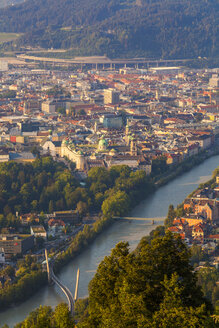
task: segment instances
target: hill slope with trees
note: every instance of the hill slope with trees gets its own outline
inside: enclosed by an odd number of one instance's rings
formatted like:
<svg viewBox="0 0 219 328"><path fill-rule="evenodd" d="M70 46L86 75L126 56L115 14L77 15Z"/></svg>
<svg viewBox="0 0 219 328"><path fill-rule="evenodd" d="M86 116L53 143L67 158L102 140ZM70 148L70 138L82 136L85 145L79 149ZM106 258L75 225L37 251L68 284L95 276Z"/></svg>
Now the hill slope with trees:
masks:
<svg viewBox="0 0 219 328"><path fill-rule="evenodd" d="M80 300L76 302L74 313L78 328L104 328L108 327L127 328L179 328L183 327L192 328L214 328L218 327L211 316L212 310L211 304L204 298L201 289L198 285L196 275L193 271L193 267L189 264L190 252L179 236L168 233L164 237L156 236L149 244L144 237L134 252L130 252L128 243L120 242L112 251L110 255L105 257L99 266L96 273L89 286L89 300ZM16 325L15 328L45 327L52 328L61 327L65 328L76 327L65 305L61 303L53 313L50 307L41 307L32 313L21 323Z"/></svg>
<svg viewBox="0 0 219 328"><path fill-rule="evenodd" d="M16 46L25 45L37 45L47 48L62 48L71 49L68 55L102 55L106 54L111 57L126 56L147 56L161 58L195 58L199 56L214 57L218 56L219 35L218 31L219 21L219 0L180 0L176 1L170 0L71 0L45 0L29 0L23 3L1 10L0 17L0 32L19 32L24 34L16 44Z"/></svg>
<svg viewBox="0 0 219 328"><path fill-rule="evenodd" d="M17 4L23 2L23 0L0 0L0 8L6 7L12 5Z"/></svg>

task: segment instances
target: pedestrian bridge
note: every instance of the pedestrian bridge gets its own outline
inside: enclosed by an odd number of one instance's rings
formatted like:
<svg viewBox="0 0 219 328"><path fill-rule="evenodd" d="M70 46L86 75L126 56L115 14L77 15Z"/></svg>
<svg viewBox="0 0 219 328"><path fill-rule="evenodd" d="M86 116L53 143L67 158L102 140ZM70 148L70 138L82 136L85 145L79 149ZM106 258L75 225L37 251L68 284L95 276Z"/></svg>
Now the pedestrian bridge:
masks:
<svg viewBox="0 0 219 328"><path fill-rule="evenodd" d="M54 273L52 267L50 270L50 280L52 281L62 290L66 297L68 301L68 304L69 310L73 316L74 308L74 299L72 294L68 288L56 277Z"/></svg>
<svg viewBox="0 0 219 328"><path fill-rule="evenodd" d="M159 217L149 218L133 217L114 217L115 220L129 220L144 221L148 221L153 223L151 224L153 224L159 221L164 221L165 219L165 217Z"/></svg>
<svg viewBox="0 0 219 328"><path fill-rule="evenodd" d="M77 299L78 292L79 276L79 270L78 268L76 281L75 294L73 298L73 296L69 289L58 279L54 273L53 268L53 261L48 262L48 256L47 251L45 248L45 253L47 269L48 279L49 283L50 283L54 282L62 291L65 295L67 299L68 303L69 310L73 316L74 310L74 304Z"/></svg>

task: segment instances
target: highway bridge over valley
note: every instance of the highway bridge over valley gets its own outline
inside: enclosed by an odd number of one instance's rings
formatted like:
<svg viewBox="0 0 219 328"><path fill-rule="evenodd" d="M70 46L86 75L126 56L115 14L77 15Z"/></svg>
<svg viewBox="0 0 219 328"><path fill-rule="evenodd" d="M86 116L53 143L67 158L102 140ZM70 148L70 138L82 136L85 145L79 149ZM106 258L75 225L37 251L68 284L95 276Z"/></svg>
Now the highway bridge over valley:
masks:
<svg viewBox="0 0 219 328"><path fill-rule="evenodd" d="M98 67L98 65L102 65L102 67L109 67L113 69L117 64L117 66L122 65L126 67L127 65L134 66L138 67L138 65L146 65L147 67L152 66L172 65L184 65L188 62L192 61L194 59L159 59L135 58L111 59L105 56L99 56L79 57L75 57L71 59L54 58L37 56L25 54L18 54L17 59L25 60L35 62L49 63L53 64L70 65L81 65L81 67L84 65L89 65Z"/></svg>

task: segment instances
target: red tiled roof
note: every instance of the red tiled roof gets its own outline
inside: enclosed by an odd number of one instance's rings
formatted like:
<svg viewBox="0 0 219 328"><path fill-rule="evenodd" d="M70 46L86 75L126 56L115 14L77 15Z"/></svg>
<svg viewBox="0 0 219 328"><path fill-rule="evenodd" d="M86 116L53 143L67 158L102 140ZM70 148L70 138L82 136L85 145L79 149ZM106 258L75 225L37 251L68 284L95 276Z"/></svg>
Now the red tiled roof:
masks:
<svg viewBox="0 0 219 328"><path fill-rule="evenodd" d="M53 226L58 225L56 226L61 226L65 227L65 223L61 220L57 219L51 219L48 221L48 225L51 226Z"/></svg>
<svg viewBox="0 0 219 328"><path fill-rule="evenodd" d="M216 235L209 235L208 238L217 239L219 240L219 234L214 234Z"/></svg>
<svg viewBox="0 0 219 328"><path fill-rule="evenodd" d="M174 226L172 226L168 228L168 230L174 233L179 233L181 231L178 227Z"/></svg>

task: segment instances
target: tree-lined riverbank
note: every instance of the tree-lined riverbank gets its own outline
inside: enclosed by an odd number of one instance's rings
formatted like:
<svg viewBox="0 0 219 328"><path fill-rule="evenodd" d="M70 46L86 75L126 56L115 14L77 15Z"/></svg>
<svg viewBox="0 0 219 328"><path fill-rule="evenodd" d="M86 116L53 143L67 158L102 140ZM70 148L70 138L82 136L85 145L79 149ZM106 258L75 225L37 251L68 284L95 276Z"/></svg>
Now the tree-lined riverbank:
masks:
<svg viewBox="0 0 219 328"><path fill-rule="evenodd" d="M137 246L140 239L144 236L149 234L151 230L155 228L155 225L150 225L146 222L142 221L133 221L125 222L117 221L107 229L106 233L100 235L78 256L66 266L62 270L59 275L60 278L68 287L72 291L75 284L77 267L79 267L81 272L79 286L79 297L87 296L87 286L93 275L99 262L100 262L120 240L129 241L131 249ZM170 202L175 206L183 201L186 196L190 193L202 182L209 180L212 172L218 165L219 161L219 156L215 156L207 160L193 169L158 189L139 204L132 212L133 217L162 217L166 216ZM51 288L45 287L28 301L14 308L0 314L0 322L7 323L12 327L17 322L22 321L25 316L33 309L37 307L41 304L46 304L54 306L60 302L65 300L61 293L54 287Z"/></svg>
<svg viewBox="0 0 219 328"><path fill-rule="evenodd" d="M58 272L67 264L74 259L104 230L112 223L112 217L125 215L129 212L131 208L138 204L145 199L158 188L199 163L204 161L207 158L218 152L217 148L201 153L186 160L173 167L169 167L165 164L165 169L160 176L156 170L152 171L152 177L147 177L143 171L132 172L130 168L126 166L113 167L109 170L102 168L95 168L91 169L88 175L87 184L85 188L70 188L69 180L72 180L70 172L62 167L55 167L51 158L37 159L29 169L35 170L37 174L43 163L43 170L48 169L52 164L53 172L57 175L56 169L60 170L63 182L63 186L66 196L63 200L63 204L70 202L68 206L77 200L82 212L92 210L101 211L104 215L91 226L85 225L84 229L74 238L66 250L59 254L56 258L54 266L54 270ZM3 310L9 306L24 301L35 293L40 287L45 285L46 281L44 273L38 269L37 276L44 278L37 279L37 284L32 282L36 281L36 272L30 271L25 277L13 284L3 288L0 294L0 308ZM8 175L7 188L11 187ZM77 189L81 197L77 199ZM6 166L2 165L3 175ZM28 294L25 287L30 286ZM23 172L21 165L19 175ZM10 170L15 169L9 165ZM161 165L158 160L157 165ZM51 165L48 167L49 160Z"/></svg>
<svg viewBox="0 0 219 328"><path fill-rule="evenodd" d="M219 151L216 149L208 152L206 151L183 162L172 168L168 168L166 174L169 173L166 177L156 175L152 178L148 178L143 171L132 172L130 168L126 166L113 167L109 171L104 168L93 168L89 173L86 188L80 188L80 193L83 199L78 203L83 203L87 198L87 209L101 210L104 215L91 226L85 225L84 229L77 234L66 250L57 256L54 265L54 270L58 272L67 264L74 259L104 230L112 223L112 217L124 215L128 213L132 207L138 204L141 200L146 199L156 189L194 166L203 161L209 156ZM35 280L36 272L29 272L26 278L16 285L12 284L2 290L0 294L2 300L1 305L2 310L7 307L23 301L35 293L41 285L40 281L31 288L31 284ZM43 277L41 286L45 285L45 275L39 271L38 275ZM25 292L26 286L30 284L29 294ZM4 297L8 301L4 303ZM69 200L72 195L68 195ZM65 175L68 173L66 169ZM19 289L19 293L15 290Z"/></svg>

